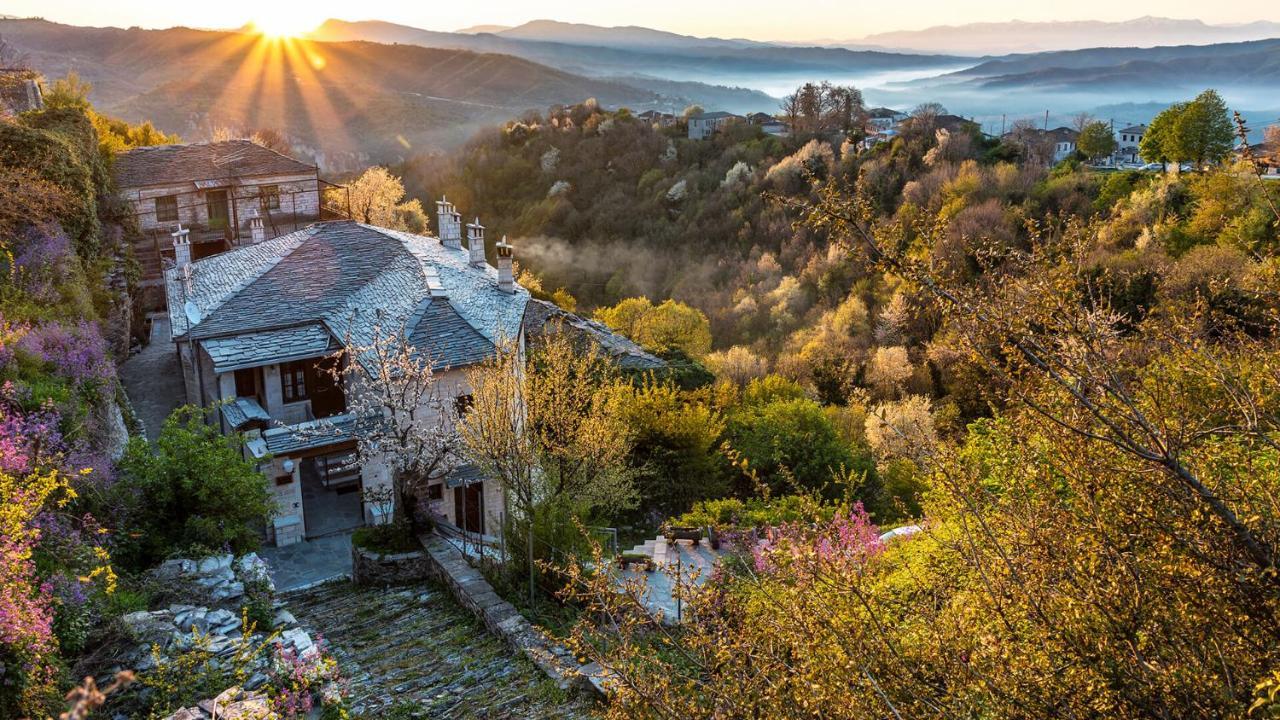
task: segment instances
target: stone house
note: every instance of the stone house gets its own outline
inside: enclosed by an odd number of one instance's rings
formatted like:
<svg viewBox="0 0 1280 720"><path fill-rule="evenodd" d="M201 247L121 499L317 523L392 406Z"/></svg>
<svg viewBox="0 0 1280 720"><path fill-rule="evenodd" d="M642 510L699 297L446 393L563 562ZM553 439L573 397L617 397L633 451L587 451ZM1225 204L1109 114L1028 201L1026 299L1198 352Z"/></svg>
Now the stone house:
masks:
<svg viewBox="0 0 1280 720"><path fill-rule="evenodd" d="M25 112L41 110L44 106L39 73L25 68L0 68L0 116L15 115Z"/></svg>
<svg viewBox="0 0 1280 720"><path fill-rule="evenodd" d="M722 130L729 125L745 122L745 118L735 114L723 111L709 112L692 115L688 118L687 137L691 139L701 140L709 137Z"/></svg>
<svg viewBox="0 0 1280 720"><path fill-rule="evenodd" d="M270 540L282 545L383 520L377 508L362 501L362 491L392 483L385 459L356 458L358 433L363 420L347 411L360 389L345 387L329 371L344 337L369 337L374 323L403 322L412 345L432 358L442 399L464 406L469 396L464 369L492 357L499 342L509 338L523 344L522 319L530 294L513 281L511 246L498 243L498 268L487 265L484 252L484 228L477 222L468 225L469 248L462 247L462 221L451 204L439 202L440 238L404 233L348 221L323 222L271 239L248 243L202 259L192 258L188 228L174 233L175 266L165 271L169 319L190 403L205 405L221 400L218 422L225 433L245 432L248 452L258 460L277 502L277 514L267 532ZM479 533L496 535L504 512L500 484L465 467L430 482L427 492L430 509L440 520Z"/></svg>
<svg viewBox="0 0 1280 720"><path fill-rule="evenodd" d="M677 122L677 118L674 114L657 110L647 110L636 115L637 119L648 123L652 126L658 128L665 128L674 126Z"/></svg>
<svg viewBox="0 0 1280 720"><path fill-rule="evenodd" d="M320 219L333 219L322 208L321 185L317 168L245 139L142 147L121 152L115 161L120 196L129 203L144 237L133 246L143 270L143 287L162 286L162 267L173 258L170 235L181 227L189 230L191 258L197 260L237 247L292 232Z"/></svg>

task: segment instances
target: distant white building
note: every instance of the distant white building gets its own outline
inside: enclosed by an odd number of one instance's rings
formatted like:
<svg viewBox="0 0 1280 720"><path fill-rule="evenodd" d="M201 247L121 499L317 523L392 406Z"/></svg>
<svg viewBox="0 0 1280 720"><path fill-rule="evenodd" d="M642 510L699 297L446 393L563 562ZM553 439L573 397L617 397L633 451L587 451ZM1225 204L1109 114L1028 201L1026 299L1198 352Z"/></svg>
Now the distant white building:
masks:
<svg viewBox="0 0 1280 720"><path fill-rule="evenodd" d="M874 135L891 136L896 133L897 126L909 116L905 113L888 108L882 107L868 110L865 129L868 135Z"/></svg>
<svg viewBox="0 0 1280 720"><path fill-rule="evenodd" d="M692 115L688 119L688 138L698 140L708 138L728 126L747 121L743 116L723 111L717 111Z"/></svg>
<svg viewBox="0 0 1280 720"><path fill-rule="evenodd" d="M790 135L790 129L786 122L775 120L767 122L759 123L759 127L767 134L782 137Z"/></svg>
<svg viewBox="0 0 1280 720"><path fill-rule="evenodd" d="M1117 144L1117 150L1115 154L1115 162L1119 163L1123 162L1130 163L1139 161L1139 150L1140 144L1148 126L1144 124L1137 124L1115 131L1115 137Z"/></svg>
<svg viewBox="0 0 1280 720"><path fill-rule="evenodd" d="M1052 157L1054 163L1060 162L1075 153L1079 136L1078 132L1066 127L1059 127L1044 133L1045 139L1052 144Z"/></svg>

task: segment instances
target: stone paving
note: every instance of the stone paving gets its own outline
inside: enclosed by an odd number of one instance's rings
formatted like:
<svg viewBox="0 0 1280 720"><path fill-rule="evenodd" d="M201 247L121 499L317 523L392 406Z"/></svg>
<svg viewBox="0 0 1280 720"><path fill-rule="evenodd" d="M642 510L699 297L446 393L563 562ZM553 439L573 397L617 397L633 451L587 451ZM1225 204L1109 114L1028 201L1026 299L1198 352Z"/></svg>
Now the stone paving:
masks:
<svg viewBox="0 0 1280 720"><path fill-rule="evenodd" d="M288 592L338 578L350 578L352 568L351 533L342 533L296 543L283 547L263 547L258 554L267 562L272 580L280 592Z"/></svg>
<svg viewBox="0 0 1280 720"><path fill-rule="evenodd" d="M426 582L391 588L358 588L347 582L336 582L285 595L284 600L301 625L324 639L349 681L350 703L358 718L386 717L393 709L406 717L427 718L551 719L576 720L590 717L591 701L568 696L531 663L512 654L508 646L493 636L438 583Z"/></svg>
<svg viewBox="0 0 1280 720"><path fill-rule="evenodd" d="M165 420L171 412L185 402L186 392L167 317L157 316L152 319L150 341L146 347L126 360L120 369L119 373L134 411L144 426L148 440L155 441Z"/></svg>
<svg viewBox="0 0 1280 720"><path fill-rule="evenodd" d="M633 566L619 574L624 578L638 577L644 580L647 587L646 604L651 611L661 611L665 622L671 623L678 622L683 609L683 603L678 603L675 597L677 583L684 587L699 586L707 581L719 559L719 553L711 549L705 540L696 545L686 540L680 540L670 547L661 535L634 548L631 552L643 553L653 558L657 569L649 573Z"/></svg>

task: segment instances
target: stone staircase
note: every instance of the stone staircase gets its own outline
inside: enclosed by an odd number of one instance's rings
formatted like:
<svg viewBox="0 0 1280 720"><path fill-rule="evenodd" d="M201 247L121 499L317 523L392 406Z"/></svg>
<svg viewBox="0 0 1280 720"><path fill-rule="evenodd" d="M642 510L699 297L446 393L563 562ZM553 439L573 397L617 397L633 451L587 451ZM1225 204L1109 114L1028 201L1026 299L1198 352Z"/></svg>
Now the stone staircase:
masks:
<svg viewBox="0 0 1280 720"><path fill-rule="evenodd" d="M286 595L284 599L296 619L316 637L323 638L348 680L350 704L357 716L380 717L393 708L414 718L588 718L590 702L569 698L528 661L515 655L454 600L447 589L435 583L422 583L396 588L358 588L346 582L337 582Z"/></svg>

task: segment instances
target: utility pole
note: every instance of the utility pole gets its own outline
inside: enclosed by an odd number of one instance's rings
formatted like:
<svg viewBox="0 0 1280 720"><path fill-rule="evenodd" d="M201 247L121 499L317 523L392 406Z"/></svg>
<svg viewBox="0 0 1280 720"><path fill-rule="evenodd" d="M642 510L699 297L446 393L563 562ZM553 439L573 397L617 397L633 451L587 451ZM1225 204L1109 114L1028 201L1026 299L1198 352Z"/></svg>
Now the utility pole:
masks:
<svg viewBox="0 0 1280 720"><path fill-rule="evenodd" d="M1044 129L1047 133L1048 126L1049 116L1049 110L1045 111Z"/></svg>
<svg viewBox="0 0 1280 720"><path fill-rule="evenodd" d="M1007 115L1002 113L1001 133L1000 134L1002 138L1005 133L1006 129L1006 119Z"/></svg>

